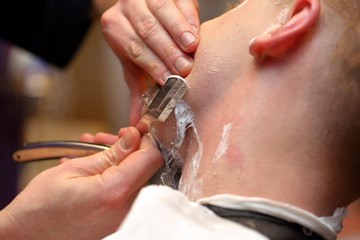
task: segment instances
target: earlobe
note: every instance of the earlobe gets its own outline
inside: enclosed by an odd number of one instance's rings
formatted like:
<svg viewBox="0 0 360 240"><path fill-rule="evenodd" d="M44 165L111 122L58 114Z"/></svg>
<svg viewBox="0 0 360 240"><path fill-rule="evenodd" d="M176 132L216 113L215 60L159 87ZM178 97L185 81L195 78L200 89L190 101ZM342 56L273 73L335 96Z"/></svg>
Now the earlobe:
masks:
<svg viewBox="0 0 360 240"><path fill-rule="evenodd" d="M283 54L287 51L292 48L297 39L303 35L306 31L314 25L318 18L320 13L320 0L296 0L291 9L289 17L285 24L276 26L272 28L262 35L254 38L250 43L249 51L256 61L262 61L266 56L275 57L281 56Z"/></svg>

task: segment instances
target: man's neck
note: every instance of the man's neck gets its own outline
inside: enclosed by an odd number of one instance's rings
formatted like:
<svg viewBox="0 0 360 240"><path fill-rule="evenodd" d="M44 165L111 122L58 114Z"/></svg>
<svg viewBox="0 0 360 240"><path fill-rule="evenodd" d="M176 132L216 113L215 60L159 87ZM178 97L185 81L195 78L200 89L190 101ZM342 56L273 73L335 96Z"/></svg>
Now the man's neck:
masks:
<svg viewBox="0 0 360 240"><path fill-rule="evenodd" d="M261 127L273 129L265 123L261 125L253 120L248 121L240 116L225 112L217 115L195 116L195 123L198 139L194 138L194 131L190 131L191 143L185 143L187 151L184 169L179 188L192 200L224 193L252 197L262 197L294 205L320 216L332 215L336 207L346 206L348 197L345 193L350 191L346 187L348 182L341 172L343 168L328 163L337 160L326 158L318 148L321 144L317 145L297 132L281 132L281 126L274 125L275 132L270 131L266 134L257 136L257 129L262 130ZM303 131L304 136L315 136L305 132L305 127ZM230 102L226 102L230 109L236 109L235 106L229 106ZM207 122L213 124L196 124ZM304 126L312 131L309 126ZM289 139L291 135L295 136Z"/></svg>

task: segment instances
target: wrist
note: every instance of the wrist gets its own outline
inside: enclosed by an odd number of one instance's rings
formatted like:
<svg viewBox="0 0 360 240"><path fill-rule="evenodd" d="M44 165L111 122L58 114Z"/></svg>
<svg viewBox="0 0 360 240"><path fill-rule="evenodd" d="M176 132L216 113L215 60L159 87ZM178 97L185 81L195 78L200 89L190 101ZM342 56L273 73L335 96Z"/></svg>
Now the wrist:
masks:
<svg viewBox="0 0 360 240"><path fill-rule="evenodd" d="M0 211L0 239L6 239L10 240L14 239L29 239L23 228L19 223L14 215L11 204L13 204L14 203L10 203L7 207Z"/></svg>

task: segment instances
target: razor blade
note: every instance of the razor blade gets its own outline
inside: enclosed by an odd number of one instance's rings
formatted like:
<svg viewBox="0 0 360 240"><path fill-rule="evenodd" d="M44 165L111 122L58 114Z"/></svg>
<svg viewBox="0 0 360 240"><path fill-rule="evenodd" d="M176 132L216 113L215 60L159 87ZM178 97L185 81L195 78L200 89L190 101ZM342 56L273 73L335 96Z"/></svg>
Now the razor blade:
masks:
<svg viewBox="0 0 360 240"><path fill-rule="evenodd" d="M24 162L40 160L58 159L64 157L68 157L70 158L87 156L110 148L111 146L99 144L74 141L49 141L45 142L26 143L16 151L13 154L14 161L19 162ZM150 131L151 123L155 121L165 121L170 115L176 106L176 102L184 96L189 87L183 78L174 75L169 77L163 86L159 90L148 106L146 106L141 119L136 126L142 135L147 133Z"/></svg>
<svg viewBox="0 0 360 240"><path fill-rule="evenodd" d="M152 122L157 121L164 122L170 115L174 109L177 101L183 97L189 88L185 80L179 76L174 75L167 78L167 80L157 93L151 102L147 107L144 112L140 121L136 126L142 135L148 133L150 129Z"/></svg>

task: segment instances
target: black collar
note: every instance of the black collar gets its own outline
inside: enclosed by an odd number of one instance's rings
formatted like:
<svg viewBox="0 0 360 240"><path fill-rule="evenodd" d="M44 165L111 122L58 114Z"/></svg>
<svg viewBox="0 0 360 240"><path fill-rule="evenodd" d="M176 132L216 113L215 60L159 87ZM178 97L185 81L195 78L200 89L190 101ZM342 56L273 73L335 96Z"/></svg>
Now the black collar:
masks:
<svg viewBox="0 0 360 240"><path fill-rule="evenodd" d="M231 209L216 206L209 204L204 204L204 206L210 209L217 215L221 217L238 223L246 226L259 232L267 237L271 240L326 240L320 236L316 233L296 223L292 223L272 216L254 212L241 210Z"/></svg>

